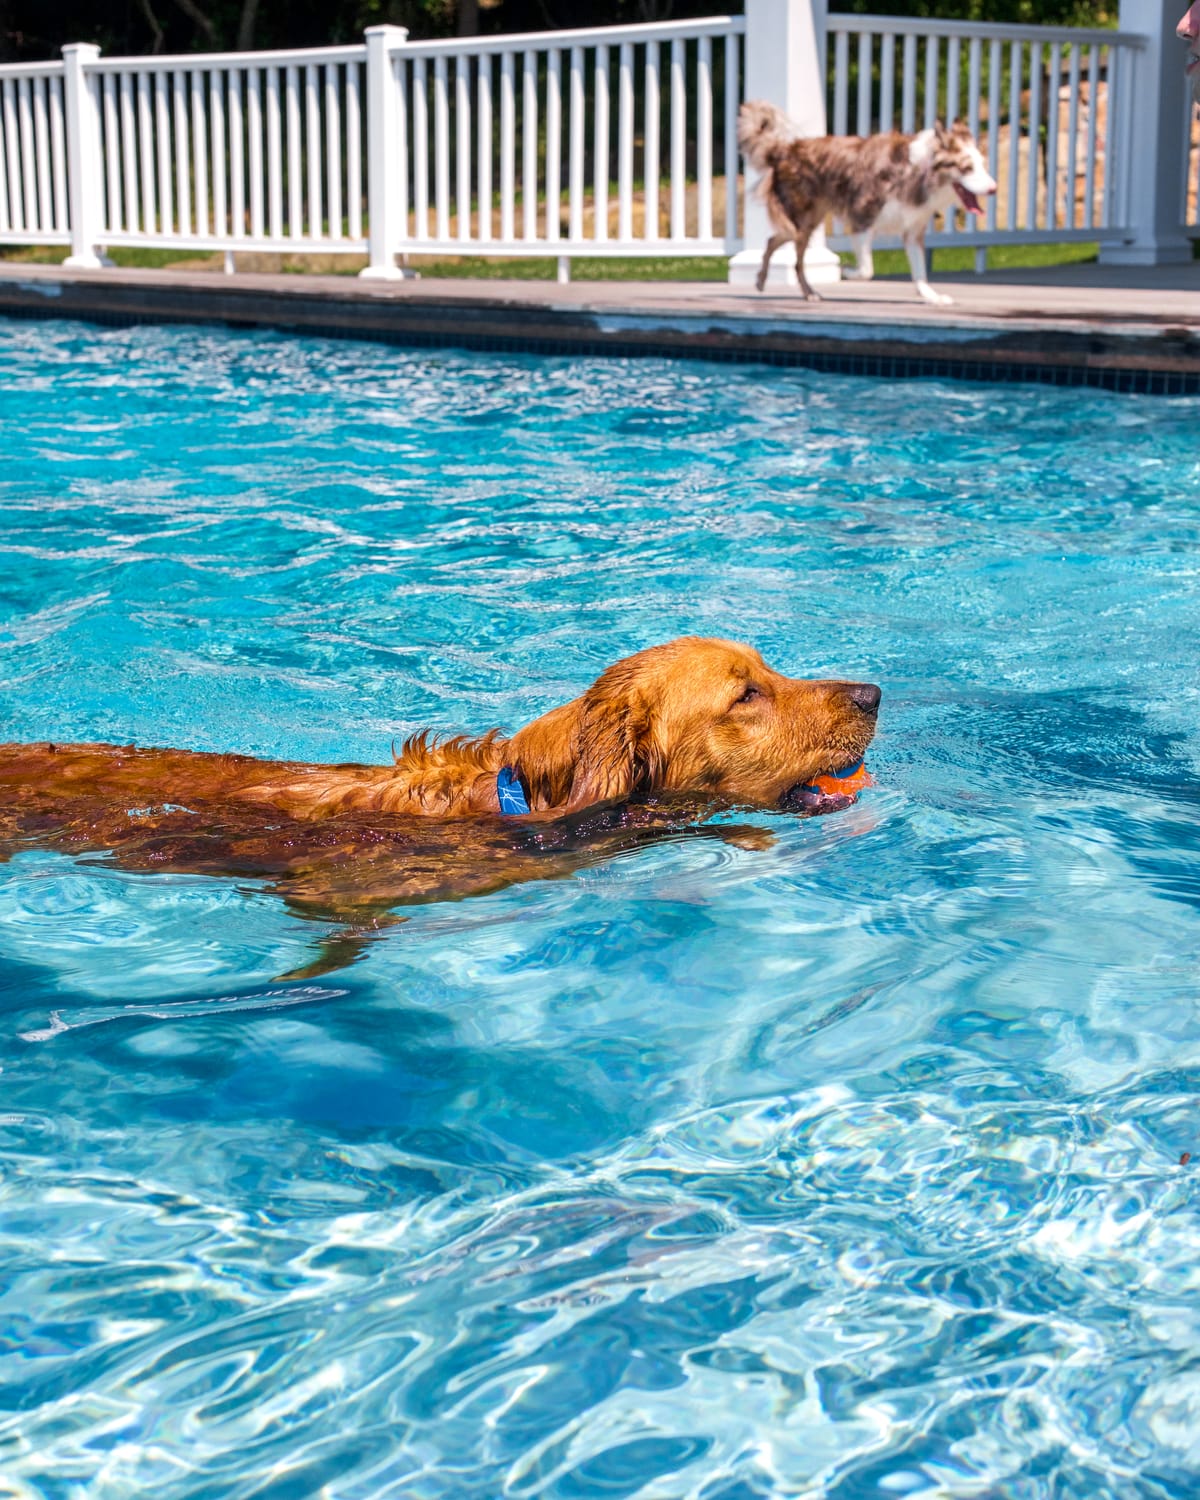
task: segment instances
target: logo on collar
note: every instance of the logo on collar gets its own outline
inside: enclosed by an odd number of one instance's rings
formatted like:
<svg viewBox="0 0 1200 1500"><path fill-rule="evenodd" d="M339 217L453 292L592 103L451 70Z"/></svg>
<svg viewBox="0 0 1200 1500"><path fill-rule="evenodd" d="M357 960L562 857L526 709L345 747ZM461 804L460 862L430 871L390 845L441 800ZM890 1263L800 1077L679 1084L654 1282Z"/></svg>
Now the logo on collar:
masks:
<svg viewBox="0 0 1200 1500"><path fill-rule="evenodd" d="M500 814L508 816L527 814L531 811L521 782L514 768L505 765L497 775L497 790Z"/></svg>

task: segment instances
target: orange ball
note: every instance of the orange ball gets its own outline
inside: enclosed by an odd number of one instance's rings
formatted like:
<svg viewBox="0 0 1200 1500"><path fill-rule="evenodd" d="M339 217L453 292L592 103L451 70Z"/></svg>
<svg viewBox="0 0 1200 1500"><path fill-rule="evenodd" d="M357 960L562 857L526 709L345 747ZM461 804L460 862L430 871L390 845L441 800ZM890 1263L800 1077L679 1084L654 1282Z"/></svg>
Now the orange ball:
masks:
<svg viewBox="0 0 1200 1500"><path fill-rule="evenodd" d="M828 773L815 776L810 786L821 792L833 795L853 797L861 790L874 784L871 776L865 767L865 761L837 773Z"/></svg>

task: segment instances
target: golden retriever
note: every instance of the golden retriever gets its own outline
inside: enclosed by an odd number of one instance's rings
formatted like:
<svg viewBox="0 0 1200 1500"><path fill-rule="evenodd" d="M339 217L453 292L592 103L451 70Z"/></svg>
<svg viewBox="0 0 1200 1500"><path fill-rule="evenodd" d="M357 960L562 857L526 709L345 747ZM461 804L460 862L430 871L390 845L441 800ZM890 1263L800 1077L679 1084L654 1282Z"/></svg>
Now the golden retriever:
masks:
<svg viewBox="0 0 1200 1500"><path fill-rule="evenodd" d="M263 760L241 755L84 744L0 745L0 858L32 846L111 854L126 868L267 877L295 911L349 924L308 975L351 960L365 935L392 921L395 905L456 897L567 872L587 860L645 840L692 829L715 804L821 812L850 800L813 791L814 779L859 764L875 730L881 689L869 683L793 680L771 669L753 648L724 640L684 638L637 653L609 667L582 696L543 715L506 740L499 732L437 741L427 732L409 738L391 765L330 765ZM742 842L754 835L725 825L705 833ZM501 792L516 813L506 817Z"/></svg>

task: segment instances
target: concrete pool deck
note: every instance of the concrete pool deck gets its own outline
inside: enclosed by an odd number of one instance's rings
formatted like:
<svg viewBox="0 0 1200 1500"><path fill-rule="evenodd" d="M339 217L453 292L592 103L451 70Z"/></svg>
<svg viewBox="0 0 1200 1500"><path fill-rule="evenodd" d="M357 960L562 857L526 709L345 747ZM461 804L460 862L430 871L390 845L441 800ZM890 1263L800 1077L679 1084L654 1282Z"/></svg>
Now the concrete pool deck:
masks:
<svg viewBox="0 0 1200 1500"><path fill-rule="evenodd" d="M793 288L754 290L700 282L573 282L418 280L370 283L351 276L108 269L90 272L15 263L0 264L0 315L80 317L108 323L201 322L408 343L582 353L651 354L802 365L845 373L1047 381L1169 393L1200 393L1200 262L1175 267L1133 268L1080 265L1031 270L936 276L936 286L956 298L954 307L929 307L917 299L908 278L835 285L820 304L805 304Z"/></svg>

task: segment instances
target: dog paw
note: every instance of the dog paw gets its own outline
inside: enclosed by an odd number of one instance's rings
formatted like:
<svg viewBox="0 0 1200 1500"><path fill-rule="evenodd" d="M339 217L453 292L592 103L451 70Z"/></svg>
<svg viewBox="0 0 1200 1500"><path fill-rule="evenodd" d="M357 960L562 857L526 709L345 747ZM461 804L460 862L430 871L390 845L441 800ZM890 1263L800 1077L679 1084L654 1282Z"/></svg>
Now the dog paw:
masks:
<svg viewBox="0 0 1200 1500"><path fill-rule="evenodd" d="M948 295L939 293L930 288L926 288L921 290L921 295L924 301L933 306L954 306L954 299Z"/></svg>
<svg viewBox="0 0 1200 1500"><path fill-rule="evenodd" d="M821 294L812 289L802 292L804 300L813 303L818 303L824 300Z"/></svg>

